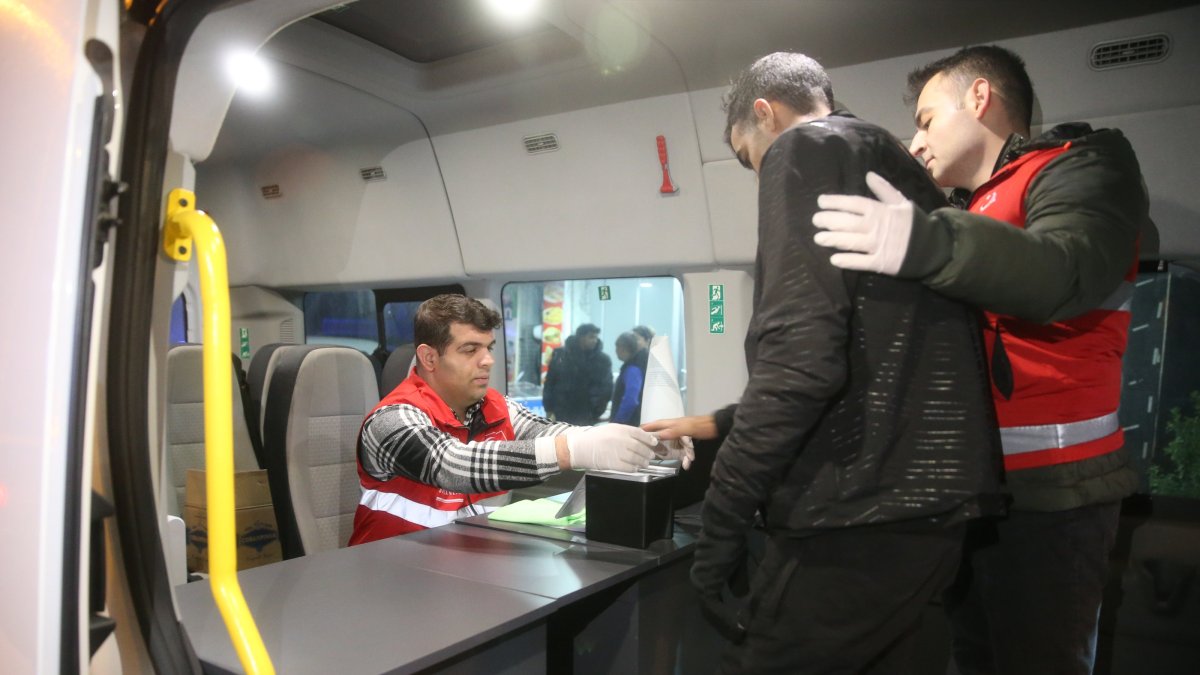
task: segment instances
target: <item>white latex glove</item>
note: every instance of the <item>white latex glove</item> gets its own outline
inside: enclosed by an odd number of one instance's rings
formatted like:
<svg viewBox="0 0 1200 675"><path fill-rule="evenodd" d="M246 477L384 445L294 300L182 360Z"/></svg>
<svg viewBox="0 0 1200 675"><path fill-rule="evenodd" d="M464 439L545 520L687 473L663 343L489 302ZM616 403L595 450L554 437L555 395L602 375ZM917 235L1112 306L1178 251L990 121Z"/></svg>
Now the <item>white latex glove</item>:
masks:
<svg viewBox="0 0 1200 675"><path fill-rule="evenodd" d="M678 439L672 440L659 440L659 444L654 449L655 454L661 459L680 459L684 470L689 469L695 458L694 446L692 438L688 436L683 436Z"/></svg>
<svg viewBox="0 0 1200 675"><path fill-rule="evenodd" d="M869 171L865 181L878 200L853 195L820 195L818 199L819 210L812 218L813 225L823 230L814 236L816 244L842 250L830 257L831 263L839 268L880 273L894 277L900 270L905 258L913 227L913 204L881 176Z"/></svg>
<svg viewBox="0 0 1200 675"><path fill-rule="evenodd" d="M589 428L581 432L565 435L572 469L590 469L632 472L639 468L647 466L654 453L652 449L658 442L653 435L636 427L618 424L609 424L601 426Z"/></svg>

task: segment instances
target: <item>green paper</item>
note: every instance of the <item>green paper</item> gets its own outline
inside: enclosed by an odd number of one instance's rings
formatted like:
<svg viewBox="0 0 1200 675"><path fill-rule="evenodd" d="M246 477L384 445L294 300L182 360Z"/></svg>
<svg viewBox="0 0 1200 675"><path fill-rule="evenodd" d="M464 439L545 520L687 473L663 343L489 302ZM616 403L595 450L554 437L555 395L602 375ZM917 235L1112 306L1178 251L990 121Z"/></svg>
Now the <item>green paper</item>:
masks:
<svg viewBox="0 0 1200 675"><path fill-rule="evenodd" d="M561 501L555 501L549 498L543 498L535 500L526 500L513 503L500 508L488 514L489 519L499 521L562 527L581 524L586 520L586 509L576 514L557 519L555 515L562 506Z"/></svg>

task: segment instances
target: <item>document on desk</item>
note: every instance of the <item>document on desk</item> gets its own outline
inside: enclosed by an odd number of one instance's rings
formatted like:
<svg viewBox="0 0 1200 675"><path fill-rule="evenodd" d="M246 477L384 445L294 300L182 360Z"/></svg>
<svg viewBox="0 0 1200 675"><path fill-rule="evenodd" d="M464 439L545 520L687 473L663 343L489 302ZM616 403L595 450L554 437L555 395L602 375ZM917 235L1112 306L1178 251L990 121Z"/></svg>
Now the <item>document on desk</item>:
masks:
<svg viewBox="0 0 1200 675"><path fill-rule="evenodd" d="M684 407L678 377L668 337L664 336L655 336L650 346L648 363L642 395L641 423L684 416Z"/></svg>

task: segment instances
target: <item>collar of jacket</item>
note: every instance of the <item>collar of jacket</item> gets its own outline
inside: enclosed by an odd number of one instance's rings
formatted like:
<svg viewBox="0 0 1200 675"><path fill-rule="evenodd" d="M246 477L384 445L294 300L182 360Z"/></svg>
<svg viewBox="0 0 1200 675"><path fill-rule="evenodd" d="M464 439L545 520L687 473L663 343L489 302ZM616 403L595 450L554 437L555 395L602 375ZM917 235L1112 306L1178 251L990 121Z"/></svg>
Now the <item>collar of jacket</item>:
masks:
<svg viewBox="0 0 1200 675"><path fill-rule="evenodd" d="M1027 139L1016 133L1010 135L999 153L991 175L993 176L1005 166L1025 154L1032 151L1057 147L1069 142L1075 141L1093 133L1093 128L1086 122L1072 122L1058 125L1032 139ZM963 188L955 188L948 197L952 206L965 210L974 192Z"/></svg>
<svg viewBox="0 0 1200 675"><path fill-rule="evenodd" d="M507 416L507 406L499 392L489 387L483 399L469 406L465 412L465 420L459 420L449 406L417 372L414 367L408 379L414 395L424 400L426 405L426 413L434 412L436 417L448 424L454 424L466 428L471 428L471 421L476 414L482 415L485 427L491 427L503 421Z"/></svg>

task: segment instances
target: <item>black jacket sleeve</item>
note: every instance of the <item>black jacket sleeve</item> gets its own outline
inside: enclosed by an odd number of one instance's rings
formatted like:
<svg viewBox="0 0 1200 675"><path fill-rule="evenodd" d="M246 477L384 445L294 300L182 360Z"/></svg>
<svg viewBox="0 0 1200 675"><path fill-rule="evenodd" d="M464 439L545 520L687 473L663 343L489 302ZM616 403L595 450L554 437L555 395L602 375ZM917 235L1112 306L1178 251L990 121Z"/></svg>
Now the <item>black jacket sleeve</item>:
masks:
<svg viewBox="0 0 1200 675"><path fill-rule="evenodd" d="M851 304L846 280L851 277L831 265L827 251L814 243L811 220L821 193L863 193L860 184L845 185L840 177L861 175L845 140L836 134L807 124L779 136L763 158L759 180L759 235L754 310L746 342L749 382L736 410L733 426L716 459L702 517L703 527L692 572L693 582L705 597L717 595L736 567L756 511L787 472L800 450L804 436L815 426L829 401L842 388L847 376L846 348Z"/></svg>
<svg viewBox="0 0 1200 675"><path fill-rule="evenodd" d="M612 372L612 362L608 355L599 351L590 361L589 366L591 371L587 379L588 397L591 407L593 416L598 417L603 414L612 396L614 384Z"/></svg>

